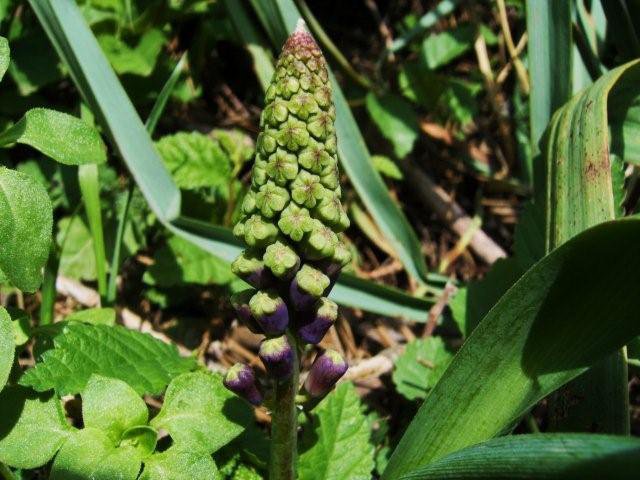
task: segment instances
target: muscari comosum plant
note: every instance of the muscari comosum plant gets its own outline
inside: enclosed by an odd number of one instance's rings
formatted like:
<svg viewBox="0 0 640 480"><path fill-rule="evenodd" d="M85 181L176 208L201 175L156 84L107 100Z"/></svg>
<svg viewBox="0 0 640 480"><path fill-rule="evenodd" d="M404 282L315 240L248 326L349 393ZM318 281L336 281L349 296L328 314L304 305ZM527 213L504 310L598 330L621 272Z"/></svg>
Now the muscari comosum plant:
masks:
<svg viewBox="0 0 640 480"><path fill-rule="evenodd" d="M234 227L234 234L249 246L232 264L232 271L253 287L233 296L231 302L240 320L252 331L266 336L260 347L259 354L273 386L272 406L272 444L270 479L295 478L295 467L298 407L313 408L347 370L347 363L337 352L328 350L317 354L303 385L299 390L300 358L305 345L317 345L337 318L337 305L327 297L340 271L350 260L350 252L339 236L350 224L341 202L334 124L335 116L326 62L317 44L301 23L284 45L271 83L266 94L250 188L242 204L243 216ZM225 385L255 405L263 402L263 391L249 365L237 364L226 373Z"/></svg>

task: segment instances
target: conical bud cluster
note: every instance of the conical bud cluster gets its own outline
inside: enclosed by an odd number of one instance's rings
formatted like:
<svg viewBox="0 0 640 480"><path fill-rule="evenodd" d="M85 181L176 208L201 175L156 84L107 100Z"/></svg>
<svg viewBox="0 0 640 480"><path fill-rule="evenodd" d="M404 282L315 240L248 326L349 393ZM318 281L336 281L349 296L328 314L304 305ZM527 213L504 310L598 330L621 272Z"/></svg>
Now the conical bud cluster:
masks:
<svg viewBox="0 0 640 480"><path fill-rule="evenodd" d="M287 39L277 63L274 76L265 96L266 105L262 114L250 189L242 202L242 216L233 231L248 247L232 264L232 271L254 288L233 297L232 302L240 319L253 331L259 330L271 339L262 344L261 355L269 373L282 376L287 373L288 349L294 348L283 335L287 332L298 342L317 344L337 318L337 306L327 296L343 266L349 263L352 256L340 236L350 223L341 201L334 122L335 115L326 61L312 36L302 26Z"/></svg>

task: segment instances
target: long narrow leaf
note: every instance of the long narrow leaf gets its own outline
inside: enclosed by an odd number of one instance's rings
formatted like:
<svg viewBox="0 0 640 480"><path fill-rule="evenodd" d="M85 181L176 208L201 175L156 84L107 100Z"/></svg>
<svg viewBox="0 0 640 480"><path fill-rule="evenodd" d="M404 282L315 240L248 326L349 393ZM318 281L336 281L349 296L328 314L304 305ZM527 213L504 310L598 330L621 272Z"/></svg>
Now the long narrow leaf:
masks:
<svg viewBox="0 0 640 480"><path fill-rule="evenodd" d="M607 478L614 478L620 480L634 480L640 470L640 440L615 436L579 434L539 434L511 436L497 439L459 451L402 477L403 480L473 480L477 479L540 480L597 480Z"/></svg>
<svg viewBox="0 0 640 480"><path fill-rule="evenodd" d="M637 313L640 308L640 250L636 247L640 241L640 220L630 219L601 224L573 238L537 263L516 282L482 320L462 347L441 379L420 408L394 452L383 476L384 480L397 479L409 472L460 449L489 439L512 427L535 403L583 372L591 365L622 346L640 332Z"/></svg>

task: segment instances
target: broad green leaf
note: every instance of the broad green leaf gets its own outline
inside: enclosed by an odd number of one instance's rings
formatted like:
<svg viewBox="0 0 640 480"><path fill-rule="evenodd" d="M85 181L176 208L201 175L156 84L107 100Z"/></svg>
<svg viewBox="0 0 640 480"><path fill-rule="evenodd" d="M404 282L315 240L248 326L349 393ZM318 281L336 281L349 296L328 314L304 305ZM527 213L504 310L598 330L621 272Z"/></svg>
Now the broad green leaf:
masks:
<svg viewBox="0 0 640 480"><path fill-rule="evenodd" d="M171 173L177 185L184 189L197 189L203 187L216 187L227 186L230 181L232 166L229 158L218 142L206 135L196 132L180 132L162 138L155 144L167 168Z"/></svg>
<svg viewBox="0 0 640 480"><path fill-rule="evenodd" d="M0 81L2 80L10 63L10 51L9 44L6 38L0 36Z"/></svg>
<svg viewBox="0 0 640 480"><path fill-rule="evenodd" d="M169 287L181 284L190 283L205 285L215 284L222 285L227 284L235 279L228 263L223 261L180 237L173 236L168 240L166 245L157 250L154 255L154 264L148 269L143 278L145 282L162 287Z"/></svg>
<svg viewBox="0 0 640 480"><path fill-rule="evenodd" d="M27 469L36 468L45 464L51 459L72 432L66 421L59 399L53 394L38 394L27 388L20 386L9 386L0 392L0 451L0 462L16 468Z"/></svg>
<svg viewBox="0 0 640 480"><path fill-rule="evenodd" d="M7 381L13 365L16 344L14 342L14 327L10 316L6 309L0 306L0 392Z"/></svg>
<svg viewBox="0 0 640 480"><path fill-rule="evenodd" d="M13 332L13 340L16 346L22 346L28 342L31 337L32 333L31 319L30 314L20 309L10 308L9 307L8 312L11 317L12 323L11 321ZM2 385L1 380L0 385Z"/></svg>
<svg viewBox="0 0 640 480"><path fill-rule="evenodd" d="M146 459L144 469L139 480L191 480L195 479L202 480L219 480L218 470L210 455L198 453L188 449L181 449L175 446L162 453L157 453Z"/></svg>
<svg viewBox="0 0 640 480"><path fill-rule="evenodd" d="M59 270L59 274L72 278L80 280L96 280L96 268L92 237L83 217L77 215L72 217L65 217L59 220L57 227L58 231L56 237L56 241L61 248Z"/></svg>
<svg viewBox="0 0 640 480"><path fill-rule="evenodd" d="M390 141L393 146L394 152L397 158L401 159L411 152L419 133L418 118L413 108L402 98L390 93L383 96L379 97L372 93L368 93L366 99L366 104L369 114L377 126L382 135Z"/></svg>
<svg viewBox="0 0 640 480"><path fill-rule="evenodd" d="M357 480L369 480L374 466L374 447L369 443L370 431L370 424L363 411L363 406L352 384L346 382L341 384L314 409L312 421L305 427L301 444L301 452L298 465L300 478L307 480L340 480L344 479Z"/></svg>
<svg viewBox="0 0 640 480"><path fill-rule="evenodd" d="M52 232L52 207L46 190L35 180L25 174L0 167L0 235L0 268L13 285L26 292L34 292L42 283L42 269L48 258Z"/></svg>
<svg viewBox="0 0 640 480"><path fill-rule="evenodd" d="M141 425L132 427L123 432L119 444L121 446L129 446L135 449L140 457L144 460L154 453L158 439L158 432L152 427L145 425Z"/></svg>
<svg viewBox="0 0 640 480"><path fill-rule="evenodd" d="M43 108L35 108L27 112L19 121L6 131L0 134L0 145L7 145L15 142L29 145L54 160L66 165L80 165L93 163L97 164L106 162L106 148L97 130L80 119L64 113Z"/></svg>
<svg viewBox="0 0 640 480"><path fill-rule="evenodd" d="M252 159L255 151L254 143L250 136L239 129L215 129L210 132L210 136L219 143L223 150L227 155L237 170L244 164Z"/></svg>
<svg viewBox="0 0 640 480"><path fill-rule="evenodd" d="M159 394L173 378L194 368L196 364L195 359L180 357L175 345L166 344L148 335L119 326L93 325L76 322L57 324L49 328L41 330L39 334L48 345L52 339L54 346L40 355L35 367L24 373L20 380L21 385L31 386L38 391L53 389L60 395L73 394L83 391L92 374L119 379L125 382L139 394Z"/></svg>
<svg viewBox="0 0 640 480"><path fill-rule="evenodd" d="M74 321L97 325L106 325L111 326L115 325L116 319L116 311L112 308L92 308L75 312L65 317L65 321Z"/></svg>
<svg viewBox="0 0 640 480"><path fill-rule="evenodd" d="M402 480L436 480L447 479L464 480L483 479L572 480L596 480L610 478L621 480L630 480L635 479L640 468L640 439L615 436L584 434L538 434L510 436L496 439L458 451L401 477Z"/></svg>
<svg viewBox="0 0 640 480"><path fill-rule="evenodd" d="M214 255L229 262L237 256L241 249L229 230L178 216L180 211L180 192L167 172L134 108L73 1L69 0L29 1L57 51L70 70L76 86L91 107L102 126L111 138L114 146L127 165L154 214L169 230ZM339 93L339 119L346 115L341 138L354 138L348 147L339 142L346 163L353 158L353 166L349 166L350 175L362 195L369 198L367 206L381 218L376 218L388 238L392 238L405 265L415 276L426 275L419 243L399 208L391 201L380 178L375 172L373 177L365 179L362 173L372 169L364 142L343 95ZM343 305L359 308L382 315L401 316L417 321L425 321L430 302L412 297L401 291L343 274L332 292L332 298ZM298 18L295 7L288 3L289 10L294 14L287 20L292 30ZM257 1L256 5L272 5Z"/></svg>
<svg viewBox="0 0 640 480"><path fill-rule="evenodd" d="M571 33L571 2L543 2L526 2L527 12L528 53L529 74L531 81L530 110L531 142L534 153L539 152L538 144L554 112L569 99L572 90L571 79L572 34Z"/></svg>
<svg viewBox="0 0 640 480"><path fill-rule="evenodd" d="M465 53L472 49L476 34L477 26L469 24L464 24L452 29L448 29L442 32L428 36L423 42L421 48L421 54L427 66L431 69L436 69L449 63Z"/></svg>
<svg viewBox="0 0 640 480"><path fill-rule="evenodd" d="M636 314L640 306L640 297L634 294L640 287L640 251L633 247L640 241L640 221L631 219L605 223L581 233L538 262L518 280L489 312L458 352L444 375L431 392L412 421L397 447L384 474L383 479L395 479L412 470L467 446L492 438L511 426L538 401L583 372L592 364L623 345L640 332Z"/></svg>
<svg viewBox="0 0 640 480"><path fill-rule="evenodd" d="M92 375L82 393L82 415L84 426L103 431L115 444L119 443L124 432L133 427L146 425L148 420L148 409L141 397L128 385L123 381L98 375Z"/></svg>
<svg viewBox="0 0 640 480"><path fill-rule="evenodd" d="M150 423L154 428L167 430L175 445L183 449L206 454L211 454L238 436L252 419L252 412L246 403L223 387L221 376L203 372L195 372L182 375L173 380L166 391L162 409Z"/></svg>
<svg viewBox="0 0 640 480"><path fill-rule="evenodd" d="M640 81L640 68L630 68L624 75L621 81L617 83L609 96L608 108L611 148L611 152L625 161L636 165L640 165L640 94L637 86Z"/></svg>
<svg viewBox="0 0 640 480"><path fill-rule="evenodd" d="M98 41L101 47L114 69L119 74L130 74L144 76L149 76L153 71L165 40L163 33L157 29L148 29L140 38L138 45L132 48L119 38L113 35L105 34L98 36Z"/></svg>
<svg viewBox="0 0 640 480"><path fill-rule="evenodd" d="M424 399L430 389L434 387L448 366L453 356L443 341L440 337L430 337L425 339L417 339L407 344L406 348L402 355L396 360L393 375L393 380L398 392L410 400Z"/></svg>
<svg viewBox="0 0 640 480"><path fill-rule="evenodd" d="M61 448L54 461L51 471L50 480L136 480L141 467L141 459L134 448L130 446L122 447L117 447L105 433L93 428L83 428L85 429L74 432Z"/></svg>

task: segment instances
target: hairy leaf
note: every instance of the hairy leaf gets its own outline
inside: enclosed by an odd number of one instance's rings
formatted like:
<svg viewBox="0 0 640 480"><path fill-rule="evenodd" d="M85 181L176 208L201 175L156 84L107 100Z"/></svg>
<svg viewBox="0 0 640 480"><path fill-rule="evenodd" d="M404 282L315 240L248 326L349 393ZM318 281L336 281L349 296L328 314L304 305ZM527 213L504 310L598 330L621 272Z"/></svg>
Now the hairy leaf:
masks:
<svg viewBox="0 0 640 480"><path fill-rule="evenodd" d="M164 480L168 479L177 480L217 480L220 478L215 464L210 455L195 452L189 449L182 449L178 447L173 447L162 453L157 453L146 459L144 469L139 480Z"/></svg>
<svg viewBox="0 0 640 480"><path fill-rule="evenodd" d="M420 468L402 477L406 480L440 480L444 479L455 480L489 479L528 480L594 480L606 478L615 478L621 480L631 480L635 478L640 467L640 440L618 436L583 434L539 434L510 436L496 439L452 453L440 460Z"/></svg>
<svg viewBox="0 0 640 480"><path fill-rule="evenodd" d="M250 407L224 387L220 376L202 372L194 372L181 375L173 380L166 391L163 407L156 417L151 421L151 425L157 429L164 429L168 431L175 444L181 448L205 454L211 454L237 437L251 420L252 416Z"/></svg>
<svg viewBox="0 0 640 480"><path fill-rule="evenodd" d="M42 269L48 259L52 230L52 208L47 192L41 184L25 174L0 167L0 237L0 269L13 285L26 292L34 292L42 283Z"/></svg>
<svg viewBox="0 0 640 480"><path fill-rule="evenodd" d="M640 298L632 292L640 290L640 252L632 246L640 242L640 221L632 219L610 222L597 226L573 238L537 263L515 283L490 311L461 348L443 376L422 405L393 454L382 478L395 479L418 467L459 449L491 438L508 428L539 400L585 371L589 366L621 346L640 333L636 314L640 306Z"/></svg>
<svg viewBox="0 0 640 480"><path fill-rule="evenodd" d="M75 321L97 325L106 325L111 326L115 325L116 319L116 311L112 308L91 308L72 313L65 318L66 321Z"/></svg>
<svg viewBox="0 0 640 480"><path fill-rule="evenodd" d="M41 330L39 335L49 343L53 339L53 347L41 354L35 367L27 371L19 380L22 385L31 386L38 391L44 391L54 388L59 395L74 394L83 391L92 374L119 379L127 383L139 394L159 394L173 378L194 368L196 364L195 359L180 357L175 345L166 344L148 335L119 326L93 325L76 322L57 324L50 328Z"/></svg>
<svg viewBox="0 0 640 480"><path fill-rule="evenodd" d="M132 446L117 447L105 433L93 428L85 428L85 429L74 432L61 448L53 463L51 471L50 480L135 480L140 470L141 464L141 458Z"/></svg>
<svg viewBox="0 0 640 480"><path fill-rule="evenodd" d="M72 217L65 217L59 220L57 227L58 231L56 238L57 243L61 248L59 268L59 274L80 280L96 280L96 261L93 252L93 239L83 217L77 215Z"/></svg>
<svg viewBox="0 0 640 480"><path fill-rule="evenodd" d="M393 376L393 380L399 393L411 400L424 399L430 389L434 387L448 366L453 356L440 337L430 337L425 339L418 339L408 343L404 352L396 361Z"/></svg>
<svg viewBox="0 0 640 480"><path fill-rule="evenodd" d="M10 51L9 44L6 38L0 36L0 81L2 80L10 63Z"/></svg>
<svg viewBox="0 0 640 480"><path fill-rule="evenodd" d="M39 467L47 463L54 455L72 432L66 421L60 402L54 394L38 394L27 388L20 386L7 386L0 394L0 462L17 468L28 469Z"/></svg>
<svg viewBox="0 0 640 480"><path fill-rule="evenodd" d="M301 454L299 460L299 475L306 480L340 480L344 479L357 480L369 480L374 466L374 447L369 443L370 431L370 423L363 412L363 407L353 385L345 382L341 384L319 404L314 411L313 421L305 429L301 445Z"/></svg>
<svg viewBox="0 0 640 480"><path fill-rule="evenodd" d="M105 432L114 443L118 443L125 431L133 427L146 425L148 420L148 409L141 397L128 385L124 381L92 374L82 394L82 415L84 426L94 428Z"/></svg>
<svg viewBox="0 0 640 480"><path fill-rule="evenodd" d="M7 145L15 142L28 145L60 163L68 165L98 164L106 161L106 147L96 129L82 120L62 112L41 108L35 108L27 112L21 120L0 135L0 145Z"/></svg>
<svg viewBox="0 0 640 480"><path fill-rule="evenodd" d="M14 332L14 327L10 316L6 309L0 306L0 392L6 383L12 368L15 353Z"/></svg>

